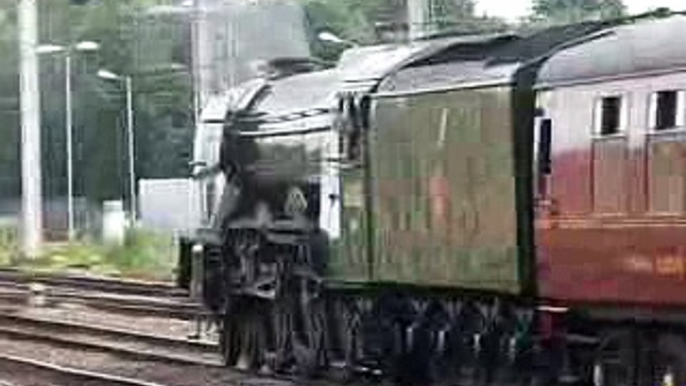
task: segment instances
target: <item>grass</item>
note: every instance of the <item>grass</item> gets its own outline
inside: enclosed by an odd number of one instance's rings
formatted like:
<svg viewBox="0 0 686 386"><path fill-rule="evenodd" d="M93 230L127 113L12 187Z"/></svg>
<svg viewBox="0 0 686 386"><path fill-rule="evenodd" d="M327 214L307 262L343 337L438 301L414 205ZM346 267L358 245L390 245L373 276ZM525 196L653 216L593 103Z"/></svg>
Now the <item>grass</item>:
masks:
<svg viewBox="0 0 686 386"><path fill-rule="evenodd" d="M0 228L0 265L5 266L10 265L19 253L19 246L18 241L19 237L17 228L15 226L3 225Z"/></svg>
<svg viewBox="0 0 686 386"><path fill-rule="evenodd" d="M0 227L0 265L4 266L30 270L54 272L79 272L105 276L133 278L147 280L167 281L172 280L176 261L176 250L172 236L139 229L128 231L124 245L105 245L92 241L86 240L68 244L47 246L41 257L34 259L19 259L18 238L16 232Z"/></svg>

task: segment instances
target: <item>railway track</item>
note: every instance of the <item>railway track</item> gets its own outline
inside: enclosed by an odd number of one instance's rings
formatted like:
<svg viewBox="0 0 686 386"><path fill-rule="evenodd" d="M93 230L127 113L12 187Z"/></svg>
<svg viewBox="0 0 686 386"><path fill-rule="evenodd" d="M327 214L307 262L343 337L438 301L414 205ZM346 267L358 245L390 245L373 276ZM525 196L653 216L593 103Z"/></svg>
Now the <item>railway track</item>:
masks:
<svg viewBox="0 0 686 386"><path fill-rule="evenodd" d="M159 356L141 355L132 351L115 350L76 342L70 344L47 339L43 336L28 333L23 337L0 335L0 373L4 379L8 379L7 373L12 376L9 380L19 385L79 385L83 385L86 380L91 385L153 385L178 386L229 386L239 385L241 380L250 378L249 376L229 371L221 367L173 360ZM33 379L32 371L39 371L39 382ZM3 363L3 358L10 358L7 362Z"/></svg>
<svg viewBox="0 0 686 386"><path fill-rule="evenodd" d="M58 345L74 347L83 347L137 356L143 359L157 359L181 363L200 364L212 366L221 364L217 345L211 342L182 339L166 336L149 334L121 329L70 322L5 313L0 313L0 336L7 336L17 339L38 339Z"/></svg>
<svg viewBox="0 0 686 386"><path fill-rule="evenodd" d="M43 295L42 306L53 307L63 304L81 305L89 308L121 314L135 316L150 316L162 318L171 318L183 320L191 320L197 317L209 316L207 312L199 305L189 301L176 301L162 302L153 298L136 298L121 296L113 296L106 294L100 294L73 292L62 292L58 290L48 289ZM8 306L17 306L30 303L34 296L28 288L15 287L15 288L0 287L0 304Z"/></svg>
<svg viewBox="0 0 686 386"><path fill-rule="evenodd" d="M64 288L130 295L157 297L187 297L187 291L177 288L169 283L141 281L126 279L118 279L95 277L77 274L61 274L38 272L32 272L18 269L2 268L0 271L0 286L10 286L19 284L40 283L50 287Z"/></svg>
<svg viewBox="0 0 686 386"><path fill-rule="evenodd" d="M35 373L38 380L28 384L41 386L86 385L108 385L221 386L327 386L338 385L329 380L304 381L282 376L260 376L224 367L215 344L204 342L197 342L122 330L10 314L0 312L0 380L8 380L18 385L24 386L21 375ZM12 368L14 362L19 370L6 372L4 368ZM4 374L11 374L9 380ZM44 379L53 382L45 384Z"/></svg>
<svg viewBox="0 0 686 386"><path fill-rule="evenodd" d="M217 357L214 361L198 355L194 358L147 349L142 351L141 346L126 346L119 343L92 340L82 337L86 329L100 339L104 335L111 335L111 339L129 340L141 335L120 331L106 331L90 326L74 326L78 332L64 334L64 329L73 326L62 323L31 320L3 314L0 318L0 378L18 386L69 386L73 385L136 386L291 386L299 385L316 386L331 386L329 382L316 381L308 382L296 382L290 379L281 377L260 376L225 368ZM169 344L168 338L146 336L147 343ZM199 349L203 351L210 347L203 344L189 343ZM187 347L186 343L174 342L179 347Z"/></svg>
<svg viewBox="0 0 686 386"><path fill-rule="evenodd" d="M195 341L82 323L62 321L44 317L27 315L21 312L35 295L32 285L38 282L45 287L41 294L43 307L58 306L63 303L82 305L90 309L131 316L171 318L190 320L206 314L200 306L182 298L178 291L165 291L159 285L147 290L138 282L129 287L129 283L105 279L87 279L82 283L80 278L51 275L40 278L15 271L0 270L0 386L3 380L9 381L11 386L27 386L22 374L33 374L28 384L42 386L84 385L239 386L291 386L295 385L322 386L338 385L329 381L313 381L305 382L286 376L262 377L249 373L224 367L216 343ZM12 368L13 364L19 371L4 371L5 367Z"/></svg>
<svg viewBox="0 0 686 386"><path fill-rule="evenodd" d="M33 280L28 274L5 270L0 270L0 304L11 305L27 304L36 295L35 284L39 284L43 287L40 294L43 305L48 307L66 303L81 305L100 310L135 316L150 316L188 320L209 316L203 307L199 304L190 300L185 293L172 290L166 291L161 291L159 285L151 284L153 289L146 289L144 284L137 282L131 287L126 287L130 284L125 281L121 282L108 279L86 279L82 284L77 277L61 277L54 275L45 278Z"/></svg>
<svg viewBox="0 0 686 386"><path fill-rule="evenodd" d="M65 367L30 359L0 354L0 372L5 381L0 382L0 386L22 386L27 385L44 386L165 386L161 384L132 379L94 372L81 370Z"/></svg>

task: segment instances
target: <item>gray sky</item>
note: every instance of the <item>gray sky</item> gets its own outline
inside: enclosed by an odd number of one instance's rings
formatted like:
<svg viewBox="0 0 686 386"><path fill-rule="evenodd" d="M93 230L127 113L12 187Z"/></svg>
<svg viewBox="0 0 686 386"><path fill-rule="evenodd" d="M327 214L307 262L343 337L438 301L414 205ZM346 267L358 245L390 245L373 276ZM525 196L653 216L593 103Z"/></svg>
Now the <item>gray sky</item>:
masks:
<svg viewBox="0 0 686 386"><path fill-rule="evenodd" d="M484 14L503 17L509 19L516 19L527 14L529 10L532 0L477 0L477 9L479 14ZM623 0L632 14L640 13L653 8L662 7L668 7L674 10L686 10L686 0Z"/></svg>

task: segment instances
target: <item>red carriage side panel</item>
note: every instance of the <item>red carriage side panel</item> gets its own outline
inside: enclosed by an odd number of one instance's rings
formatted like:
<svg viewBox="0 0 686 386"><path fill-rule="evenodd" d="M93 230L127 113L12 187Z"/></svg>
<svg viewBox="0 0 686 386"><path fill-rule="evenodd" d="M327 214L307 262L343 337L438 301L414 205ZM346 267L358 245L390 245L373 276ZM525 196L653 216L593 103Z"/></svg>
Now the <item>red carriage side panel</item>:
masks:
<svg viewBox="0 0 686 386"><path fill-rule="evenodd" d="M657 132L650 124L655 109L651 107L651 96L663 88L686 88L686 73L658 77L563 87L542 91L546 96L541 102L546 115L553 123L551 177L547 200L553 206L537 208L536 234L539 288L542 298L589 304L620 304L654 306L686 306L686 131L679 127L673 127ZM618 132L603 136L598 127L603 122L596 112L598 104L608 92L622 95L624 107L622 122Z"/></svg>

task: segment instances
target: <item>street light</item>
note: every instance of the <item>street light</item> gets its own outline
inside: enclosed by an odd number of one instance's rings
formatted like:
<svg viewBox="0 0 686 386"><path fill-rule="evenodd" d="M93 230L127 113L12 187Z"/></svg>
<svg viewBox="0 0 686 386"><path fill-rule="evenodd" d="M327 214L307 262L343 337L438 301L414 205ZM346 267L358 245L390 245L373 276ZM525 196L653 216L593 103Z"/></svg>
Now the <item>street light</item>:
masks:
<svg viewBox="0 0 686 386"><path fill-rule="evenodd" d="M129 183L130 205L130 211L132 219L132 223L135 223L137 218L137 201L136 186L135 163L134 115L133 106L132 77L119 75L104 69L100 69L97 73L98 77L106 80L123 82L126 89L127 128L128 148L128 167Z"/></svg>
<svg viewBox="0 0 686 386"><path fill-rule="evenodd" d="M82 41L70 46L63 46L52 44L41 45L36 48L36 54L52 54L63 53L65 60L65 116L66 122L65 126L66 136L67 170L67 191L68 233L68 237L69 241L73 241L75 234L74 193L74 173L73 150L73 120L72 97L72 56L74 52L92 52L100 49L100 44L92 41Z"/></svg>
<svg viewBox="0 0 686 386"><path fill-rule="evenodd" d="M122 77L111 72L107 70L101 69L97 72L98 77L108 80L120 80L123 78Z"/></svg>
<svg viewBox="0 0 686 386"><path fill-rule="evenodd" d="M78 42L75 46L75 49L79 51L96 51L100 49L100 44L96 42L92 41L80 41L82 42Z"/></svg>
<svg viewBox="0 0 686 386"><path fill-rule="evenodd" d="M41 45L37 47L36 52L39 54L49 54L53 53L64 52L65 51L65 47L63 46L51 44L47 44L45 45Z"/></svg>
<svg viewBox="0 0 686 386"><path fill-rule="evenodd" d="M347 45L353 47L359 46L358 44L349 40L346 40L328 31L323 31L317 35L319 40L321 41L338 44Z"/></svg>

